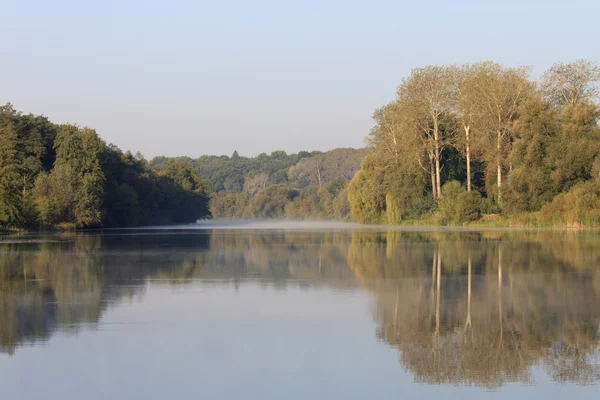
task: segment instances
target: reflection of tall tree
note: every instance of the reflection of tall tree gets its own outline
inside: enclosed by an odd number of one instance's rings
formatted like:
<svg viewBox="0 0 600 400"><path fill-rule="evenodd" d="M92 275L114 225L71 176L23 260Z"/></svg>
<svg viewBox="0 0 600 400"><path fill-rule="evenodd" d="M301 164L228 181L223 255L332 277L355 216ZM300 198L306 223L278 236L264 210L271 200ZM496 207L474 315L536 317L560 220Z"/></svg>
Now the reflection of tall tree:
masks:
<svg viewBox="0 0 600 400"><path fill-rule="evenodd" d="M402 363L413 373L417 381L433 383L460 383L494 387L513 381L530 381L531 367L542 365L553 379L583 383L593 382L599 378L597 333L600 320L600 297L595 288L596 276L595 265L574 266L564 261L570 256L557 254L557 249L576 254L581 252L579 239L547 249L546 239L555 243L556 237L549 233L436 233L405 232L400 240L397 235L368 235L356 233L349 250L349 264L366 288L374 292L376 298L375 319L379 322L378 336L399 350Z"/></svg>
<svg viewBox="0 0 600 400"><path fill-rule="evenodd" d="M471 310L472 288L472 259L471 254L468 255L467 288L467 315L465 323L465 341L467 338L467 331L472 329ZM472 331L469 332L472 333Z"/></svg>

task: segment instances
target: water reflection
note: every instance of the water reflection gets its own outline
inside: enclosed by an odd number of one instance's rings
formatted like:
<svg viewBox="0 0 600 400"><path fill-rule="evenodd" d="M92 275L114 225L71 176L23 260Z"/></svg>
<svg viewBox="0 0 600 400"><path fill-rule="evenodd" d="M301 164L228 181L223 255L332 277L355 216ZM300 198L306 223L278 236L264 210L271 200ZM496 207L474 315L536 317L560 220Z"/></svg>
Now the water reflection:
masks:
<svg viewBox="0 0 600 400"><path fill-rule="evenodd" d="M591 233L527 231L517 232L337 231L214 231L188 232L146 232L122 234L68 234L43 237L4 237L0 247L0 352L14 354L22 344L46 340L57 330L76 333L83 328L94 328L107 308L143 296L147 284L184 285L197 280L227 282L236 288L248 281L284 290L289 286L318 286L331 290L361 288L372 295L377 337L398 352L400 363L420 382L432 384L464 384L496 389L508 382L533 383L532 369L541 368L554 381L592 384L600 379L599 338L600 306L600 280L597 271L600 260L600 236Z"/></svg>
<svg viewBox="0 0 600 400"><path fill-rule="evenodd" d="M349 264L366 288L374 293L376 300L374 316L378 324L378 337L399 350L401 363L415 376L416 381L435 384L458 383L496 388L507 382L531 382L532 366L541 366L553 380L589 385L600 378L598 338L599 307L597 263L597 239L576 234L540 232L518 233L449 233L411 234L389 232L368 235L355 234L349 252Z"/></svg>

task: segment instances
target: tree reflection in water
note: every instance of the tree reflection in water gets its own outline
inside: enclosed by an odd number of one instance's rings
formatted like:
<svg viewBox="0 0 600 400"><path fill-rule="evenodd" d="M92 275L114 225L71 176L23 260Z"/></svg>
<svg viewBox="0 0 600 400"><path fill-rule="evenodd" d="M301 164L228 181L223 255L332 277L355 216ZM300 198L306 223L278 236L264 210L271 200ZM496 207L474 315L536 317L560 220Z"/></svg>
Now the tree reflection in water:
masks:
<svg viewBox="0 0 600 400"><path fill-rule="evenodd" d="M374 234L356 233L349 252L349 264L366 288L374 293L376 299L374 312L380 338L399 350L401 362L417 381L435 384L452 383L496 388L507 382L531 382L531 368L539 365L556 381L589 384L600 379L598 328L600 314L596 255L589 248L591 238L574 233L526 232L487 233L483 232L453 233L405 233L392 232Z"/></svg>
<svg viewBox="0 0 600 400"><path fill-rule="evenodd" d="M121 301L143 295L147 281L171 285L184 285L197 279L232 283L235 288L249 281L282 289L292 285L324 285L335 291L360 286L373 295L373 315L377 325L377 337L399 351L400 363L420 382L434 384L460 384L497 388L508 382L532 382L533 367L540 367L555 381L590 385L600 379L598 328L600 320L600 237L592 233L527 231L337 231L214 231L111 234L68 234L44 236L35 241L6 237L0 245L0 351L12 354L23 344L47 340L55 330L77 333L82 327L95 328L106 308Z"/></svg>

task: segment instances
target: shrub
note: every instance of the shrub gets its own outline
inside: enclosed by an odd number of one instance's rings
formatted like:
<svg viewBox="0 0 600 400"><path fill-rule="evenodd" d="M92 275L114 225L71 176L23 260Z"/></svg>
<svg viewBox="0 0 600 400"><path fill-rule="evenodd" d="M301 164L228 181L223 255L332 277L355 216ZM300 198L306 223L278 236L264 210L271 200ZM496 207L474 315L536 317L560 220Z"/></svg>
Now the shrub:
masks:
<svg viewBox="0 0 600 400"><path fill-rule="evenodd" d="M452 224L461 224L479 219L481 215L481 203L482 201L480 193L476 191L467 192L465 188L457 181L453 180L445 184L442 188L442 195L438 203L438 210L434 217L435 222L443 225Z"/></svg>
<svg viewBox="0 0 600 400"><path fill-rule="evenodd" d="M456 202L459 195L465 191L465 190L458 181L452 180L443 185L442 190L442 194L438 202L438 211L434 217L437 223L444 225L446 225L454 222L456 211Z"/></svg>
<svg viewBox="0 0 600 400"><path fill-rule="evenodd" d="M474 221L480 218L481 214L481 196L479 192L475 191L469 192L463 192L459 194L456 200L455 209L455 223L462 223Z"/></svg>

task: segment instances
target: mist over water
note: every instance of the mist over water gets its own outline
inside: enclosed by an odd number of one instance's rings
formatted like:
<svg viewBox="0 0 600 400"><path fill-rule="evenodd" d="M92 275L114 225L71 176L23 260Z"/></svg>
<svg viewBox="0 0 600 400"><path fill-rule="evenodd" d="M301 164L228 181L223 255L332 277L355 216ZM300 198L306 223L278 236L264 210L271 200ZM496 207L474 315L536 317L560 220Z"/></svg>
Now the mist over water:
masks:
<svg viewBox="0 0 600 400"><path fill-rule="evenodd" d="M592 231L494 230L367 227L340 223L292 221L256 221L239 223L208 221L193 225L98 232L13 235L0 237L0 395L2 399L71 398L282 398L425 398L441 395L452 398L565 398L594 398L600 378L600 235Z"/></svg>

